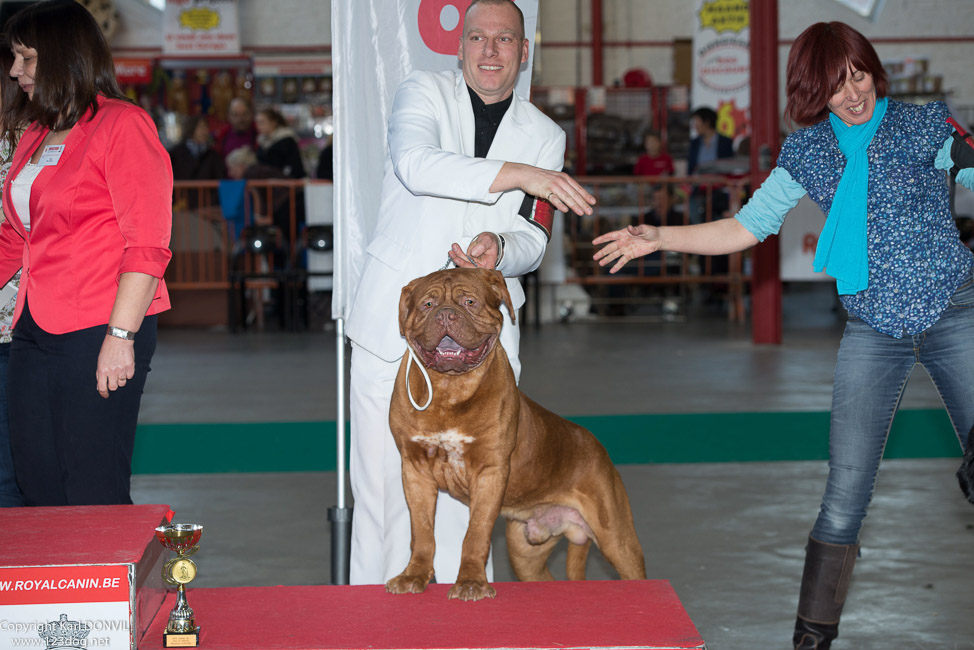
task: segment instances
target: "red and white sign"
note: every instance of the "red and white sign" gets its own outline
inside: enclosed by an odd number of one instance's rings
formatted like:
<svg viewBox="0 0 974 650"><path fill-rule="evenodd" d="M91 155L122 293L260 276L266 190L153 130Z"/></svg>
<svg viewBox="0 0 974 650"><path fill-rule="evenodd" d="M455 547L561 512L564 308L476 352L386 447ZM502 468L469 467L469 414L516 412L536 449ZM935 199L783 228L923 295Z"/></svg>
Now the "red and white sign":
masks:
<svg viewBox="0 0 974 650"><path fill-rule="evenodd" d="M718 115L717 129L719 133L737 140L750 133L750 65L749 0L696 0L695 20L696 24L693 41L694 55L693 59L694 75L691 93L691 110L701 107L711 107Z"/></svg>
<svg viewBox="0 0 974 650"><path fill-rule="evenodd" d="M698 52L697 73L697 78L704 87L718 93L732 93L739 90L748 88L750 68L748 44L740 42L736 39L728 39L724 41L719 40L711 43Z"/></svg>
<svg viewBox="0 0 974 650"><path fill-rule="evenodd" d="M163 54L198 55L202 54L225 55L240 53L239 26L237 8L237 0L167 0L163 15Z"/></svg>
<svg viewBox="0 0 974 650"><path fill-rule="evenodd" d="M0 567L0 647L7 648L25 647L104 648L130 649L131 643L132 612L130 606L134 577L131 566L126 565L75 565L36 567Z"/></svg>
<svg viewBox="0 0 974 650"><path fill-rule="evenodd" d="M117 80L121 84L148 84L152 81L153 60L148 58L129 58L115 57L114 61Z"/></svg>

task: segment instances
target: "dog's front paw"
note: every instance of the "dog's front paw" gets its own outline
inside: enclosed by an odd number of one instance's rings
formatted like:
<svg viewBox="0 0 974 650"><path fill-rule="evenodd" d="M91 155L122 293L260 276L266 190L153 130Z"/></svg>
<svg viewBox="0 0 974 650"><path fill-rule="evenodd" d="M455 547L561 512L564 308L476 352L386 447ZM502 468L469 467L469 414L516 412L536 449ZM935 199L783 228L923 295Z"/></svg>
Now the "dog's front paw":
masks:
<svg viewBox="0 0 974 650"><path fill-rule="evenodd" d="M386 591L390 593L402 594L409 593L421 593L425 591L430 579L429 575L417 574L410 574L405 572L386 582Z"/></svg>
<svg viewBox="0 0 974 650"><path fill-rule="evenodd" d="M458 580L456 584L450 589L448 596L451 599L458 599L466 601L476 601L487 597L492 598L496 596L496 590L485 580Z"/></svg>

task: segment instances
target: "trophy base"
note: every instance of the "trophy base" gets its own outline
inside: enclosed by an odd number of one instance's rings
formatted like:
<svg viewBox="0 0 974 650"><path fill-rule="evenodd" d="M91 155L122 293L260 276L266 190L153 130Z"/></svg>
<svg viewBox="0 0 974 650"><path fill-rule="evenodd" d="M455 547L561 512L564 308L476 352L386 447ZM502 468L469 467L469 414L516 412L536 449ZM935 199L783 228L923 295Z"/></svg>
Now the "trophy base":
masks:
<svg viewBox="0 0 974 650"><path fill-rule="evenodd" d="M194 648L199 646L200 627L194 631L178 633L164 631L163 638L163 648Z"/></svg>

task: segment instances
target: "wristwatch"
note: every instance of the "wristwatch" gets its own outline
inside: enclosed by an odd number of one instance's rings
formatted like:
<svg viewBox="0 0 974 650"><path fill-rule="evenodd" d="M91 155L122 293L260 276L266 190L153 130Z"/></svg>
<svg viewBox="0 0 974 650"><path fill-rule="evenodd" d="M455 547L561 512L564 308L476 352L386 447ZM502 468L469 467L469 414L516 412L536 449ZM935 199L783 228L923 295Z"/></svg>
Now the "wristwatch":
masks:
<svg viewBox="0 0 974 650"><path fill-rule="evenodd" d="M135 339L136 332L131 331L121 328L109 325L107 326L107 334L114 337L131 341Z"/></svg>
<svg viewBox="0 0 974 650"><path fill-rule="evenodd" d="M506 241L504 237L499 233L493 233L498 241L498 256L495 262L495 270L499 265L503 258L506 247Z"/></svg>

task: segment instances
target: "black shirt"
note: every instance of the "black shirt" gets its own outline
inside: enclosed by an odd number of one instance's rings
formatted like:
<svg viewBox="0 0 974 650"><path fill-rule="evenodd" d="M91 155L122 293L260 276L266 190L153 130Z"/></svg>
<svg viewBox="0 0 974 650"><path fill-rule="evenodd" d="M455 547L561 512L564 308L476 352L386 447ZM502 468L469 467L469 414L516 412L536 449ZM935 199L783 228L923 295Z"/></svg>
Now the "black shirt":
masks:
<svg viewBox="0 0 974 650"><path fill-rule="evenodd" d="M488 105L468 86L475 120L475 157L485 158L489 150L498 128L513 99L513 93L504 100ZM533 223L532 212L534 205L534 198L526 193L518 213Z"/></svg>
<svg viewBox="0 0 974 650"><path fill-rule="evenodd" d="M503 100L488 105L468 86L468 91L470 95L475 121L475 157L484 158L489 150L498 128L506 112L512 103L513 93Z"/></svg>

